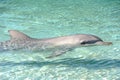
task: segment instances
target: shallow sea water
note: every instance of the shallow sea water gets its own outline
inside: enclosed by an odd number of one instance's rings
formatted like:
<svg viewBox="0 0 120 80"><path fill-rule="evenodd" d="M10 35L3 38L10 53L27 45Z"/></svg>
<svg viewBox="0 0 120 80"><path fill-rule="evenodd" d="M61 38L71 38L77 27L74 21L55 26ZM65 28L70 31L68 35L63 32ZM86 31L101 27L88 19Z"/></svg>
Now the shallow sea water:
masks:
<svg viewBox="0 0 120 80"><path fill-rule="evenodd" d="M13 29L18 30L25 33L30 36L36 38L46 38L60 36L75 34L83 33L96 35L103 39L105 41L109 41L113 42L113 45L109 46L97 46L83 47L77 48L72 51L68 52L65 54L55 58L51 59L46 59L45 57L51 54L51 52L45 52L47 51L39 52L32 52L16 51L0 52L0 80L120 80L120 0L0 0L0 41L4 41L10 39L8 31Z"/></svg>

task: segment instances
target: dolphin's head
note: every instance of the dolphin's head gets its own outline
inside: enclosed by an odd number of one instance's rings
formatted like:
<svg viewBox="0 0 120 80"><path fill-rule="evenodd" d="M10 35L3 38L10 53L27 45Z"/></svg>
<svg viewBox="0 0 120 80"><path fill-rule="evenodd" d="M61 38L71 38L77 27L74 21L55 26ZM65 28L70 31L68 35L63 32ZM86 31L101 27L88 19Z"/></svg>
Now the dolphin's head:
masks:
<svg viewBox="0 0 120 80"><path fill-rule="evenodd" d="M111 45L113 43L111 42L105 42L101 39L98 37L93 35L83 34L78 36L79 38L79 45L82 46L96 45Z"/></svg>

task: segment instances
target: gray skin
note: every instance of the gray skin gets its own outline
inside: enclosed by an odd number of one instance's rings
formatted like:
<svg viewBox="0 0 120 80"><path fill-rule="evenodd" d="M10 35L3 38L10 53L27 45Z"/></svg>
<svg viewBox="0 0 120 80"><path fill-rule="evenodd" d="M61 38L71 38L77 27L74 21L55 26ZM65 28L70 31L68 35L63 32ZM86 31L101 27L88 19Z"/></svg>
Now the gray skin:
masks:
<svg viewBox="0 0 120 80"><path fill-rule="evenodd" d="M69 51L77 47L84 46L88 46L103 45L109 45L113 43L111 42L105 42L98 37L94 35L84 34L79 34L67 36L57 37L52 38L38 39L32 38L23 33L16 30L9 30L8 32L10 33L11 39L4 42L0 42L0 51L16 50L23 49L35 51L45 50L49 50L53 49L54 50L53 54L47 57L48 58L50 58L58 56L67 52L68 51Z"/></svg>

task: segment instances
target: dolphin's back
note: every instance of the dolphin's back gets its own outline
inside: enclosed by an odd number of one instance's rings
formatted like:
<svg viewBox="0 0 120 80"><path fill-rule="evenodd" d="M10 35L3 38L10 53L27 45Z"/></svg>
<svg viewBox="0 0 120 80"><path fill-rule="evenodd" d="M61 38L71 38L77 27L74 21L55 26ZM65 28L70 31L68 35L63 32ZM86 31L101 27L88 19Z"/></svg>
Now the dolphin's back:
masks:
<svg viewBox="0 0 120 80"><path fill-rule="evenodd" d="M80 43L80 41L87 40L97 40L101 41L103 40L98 37L94 35L84 34L75 34L77 35L64 36L60 37L56 37L52 38L44 39L44 42L52 43L52 44L60 46L58 45L67 45L67 44L71 45L75 45Z"/></svg>

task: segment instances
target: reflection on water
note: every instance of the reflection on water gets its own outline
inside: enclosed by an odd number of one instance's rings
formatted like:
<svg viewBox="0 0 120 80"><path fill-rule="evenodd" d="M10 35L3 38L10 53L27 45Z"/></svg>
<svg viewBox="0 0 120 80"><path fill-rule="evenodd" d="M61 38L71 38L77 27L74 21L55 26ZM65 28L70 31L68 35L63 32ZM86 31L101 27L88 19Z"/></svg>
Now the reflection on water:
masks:
<svg viewBox="0 0 120 80"><path fill-rule="evenodd" d="M18 62L10 61L2 62L1 61L0 66L4 67L5 66L12 66L10 67L15 66L26 66L37 67L41 67L53 65L61 67L70 67L74 68L79 67L77 68L81 67L85 67L84 68L96 70L99 69L114 68L120 68L120 60L118 59L112 59L114 60L110 59L112 60L108 59L97 60L93 59L87 59L73 58L67 58L63 59L60 59L52 61L42 61L44 62L38 61L28 61Z"/></svg>

